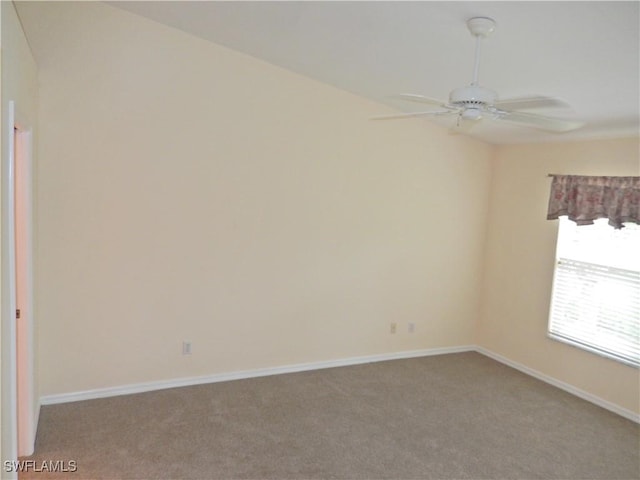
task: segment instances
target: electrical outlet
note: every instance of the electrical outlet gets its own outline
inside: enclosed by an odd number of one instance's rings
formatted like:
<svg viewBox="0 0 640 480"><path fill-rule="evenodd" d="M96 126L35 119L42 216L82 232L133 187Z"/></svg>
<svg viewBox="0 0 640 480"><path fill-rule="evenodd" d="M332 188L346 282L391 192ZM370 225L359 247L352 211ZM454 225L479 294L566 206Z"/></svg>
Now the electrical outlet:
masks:
<svg viewBox="0 0 640 480"><path fill-rule="evenodd" d="M408 333L412 333L411 334L415 332L416 324L414 322L410 322L409 324L408 322Z"/></svg>
<svg viewBox="0 0 640 480"><path fill-rule="evenodd" d="M183 341L182 352L183 355L191 355L192 353L192 345L191 341Z"/></svg>
<svg viewBox="0 0 640 480"><path fill-rule="evenodd" d="M391 334L395 334L397 329L397 323L393 322L390 325L390 332Z"/></svg>

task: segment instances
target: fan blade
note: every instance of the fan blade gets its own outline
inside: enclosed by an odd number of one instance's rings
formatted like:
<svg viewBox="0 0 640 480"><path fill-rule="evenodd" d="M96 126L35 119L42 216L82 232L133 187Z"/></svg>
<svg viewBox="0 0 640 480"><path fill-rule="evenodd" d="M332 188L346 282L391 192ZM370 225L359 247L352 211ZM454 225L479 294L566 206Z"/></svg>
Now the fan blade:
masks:
<svg viewBox="0 0 640 480"><path fill-rule="evenodd" d="M521 110L543 108L567 108L571 107L567 103L553 97L535 96L530 96L528 97L522 97L499 100L495 102L493 106L502 110L510 111L511 110Z"/></svg>
<svg viewBox="0 0 640 480"><path fill-rule="evenodd" d="M421 103L437 106L443 108L454 109L446 104L446 103L439 100L426 97L422 95L412 94L400 94L395 97L404 100Z"/></svg>
<svg viewBox="0 0 640 480"><path fill-rule="evenodd" d="M400 119L411 118L425 116L435 116L451 114L456 112L449 110L443 111L425 111L408 113L396 114L384 115L373 117L372 120L377 120Z"/></svg>
<svg viewBox="0 0 640 480"><path fill-rule="evenodd" d="M551 132L562 133L577 129L583 126L584 122L575 120L563 119L549 117L522 112L505 112L497 114L494 118L498 120L531 127Z"/></svg>

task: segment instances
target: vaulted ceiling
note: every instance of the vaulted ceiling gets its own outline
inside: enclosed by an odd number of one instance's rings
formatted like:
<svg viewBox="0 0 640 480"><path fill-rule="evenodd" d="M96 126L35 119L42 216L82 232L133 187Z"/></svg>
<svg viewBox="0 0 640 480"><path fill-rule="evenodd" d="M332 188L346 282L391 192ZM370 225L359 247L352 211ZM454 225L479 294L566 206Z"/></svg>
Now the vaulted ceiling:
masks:
<svg viewBox="0 0 640 480"><path fill-rule="evenodd" d="M108 2L113 6L132 12L392 107L401 112L425 111L425 106L393 98L393 94L412 93L447 100L450 90L469 84L472 78L475 43L464 22L472 16L490 16L498 23L495 32L484 41L479 76L480 84L496 91L501 98L540 95L556 97L571 105L571 109L538 110L534 113L585 120L586 126L573 132L558 134L483 120L469 131L470 135L495 144L573 140L638 135L640 127L640 2L572 2L436 2L300 1L296 2L190 1L142 2ZM433 121L449 127L455 123L455 117L447 116L386 121L419 122Z"/></svg>

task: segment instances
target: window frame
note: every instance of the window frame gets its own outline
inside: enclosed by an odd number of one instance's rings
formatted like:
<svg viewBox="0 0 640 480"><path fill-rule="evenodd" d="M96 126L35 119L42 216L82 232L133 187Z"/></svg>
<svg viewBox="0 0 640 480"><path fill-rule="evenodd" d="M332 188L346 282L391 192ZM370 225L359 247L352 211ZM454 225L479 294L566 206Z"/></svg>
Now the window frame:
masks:
<svg viewBox="0 0 640 480"><path fill-rule="evenodd" d="M622 353L618 353L605 347L589 343L587 339L583 341L577 338L561 335L563 334L552 331L552 325L554 310L554 306L556 302L556 284L559 274L559 263L565 260L572 262L581 263L588 265L600 265L573 258L560 257L560 251L561 237L563 225L573 222L565 216L561 216L559 219L554 257L554 266L552 280L546 332L547 337L551 339L580 349L636 368L640 368L640 357L636 360L629 358ZM606 265L607 268L617 269L616 265ZM580 228L589 228L584 226L579 227Z"/></svg>

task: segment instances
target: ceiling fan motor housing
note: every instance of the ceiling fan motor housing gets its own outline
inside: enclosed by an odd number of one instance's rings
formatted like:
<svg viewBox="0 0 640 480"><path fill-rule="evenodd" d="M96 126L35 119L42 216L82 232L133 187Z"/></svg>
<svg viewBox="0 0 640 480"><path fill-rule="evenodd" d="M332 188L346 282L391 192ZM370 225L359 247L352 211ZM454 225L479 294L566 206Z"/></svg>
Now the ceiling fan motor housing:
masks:
<svg viewBox="0 0 640 480"><path fill-rule="evenodd" d="M450 94L449 99L450 104L462 107L477 108L481 108L493 105L497 99L497 93L491 90L477 85L471 85L452 90Z"/></svg>

